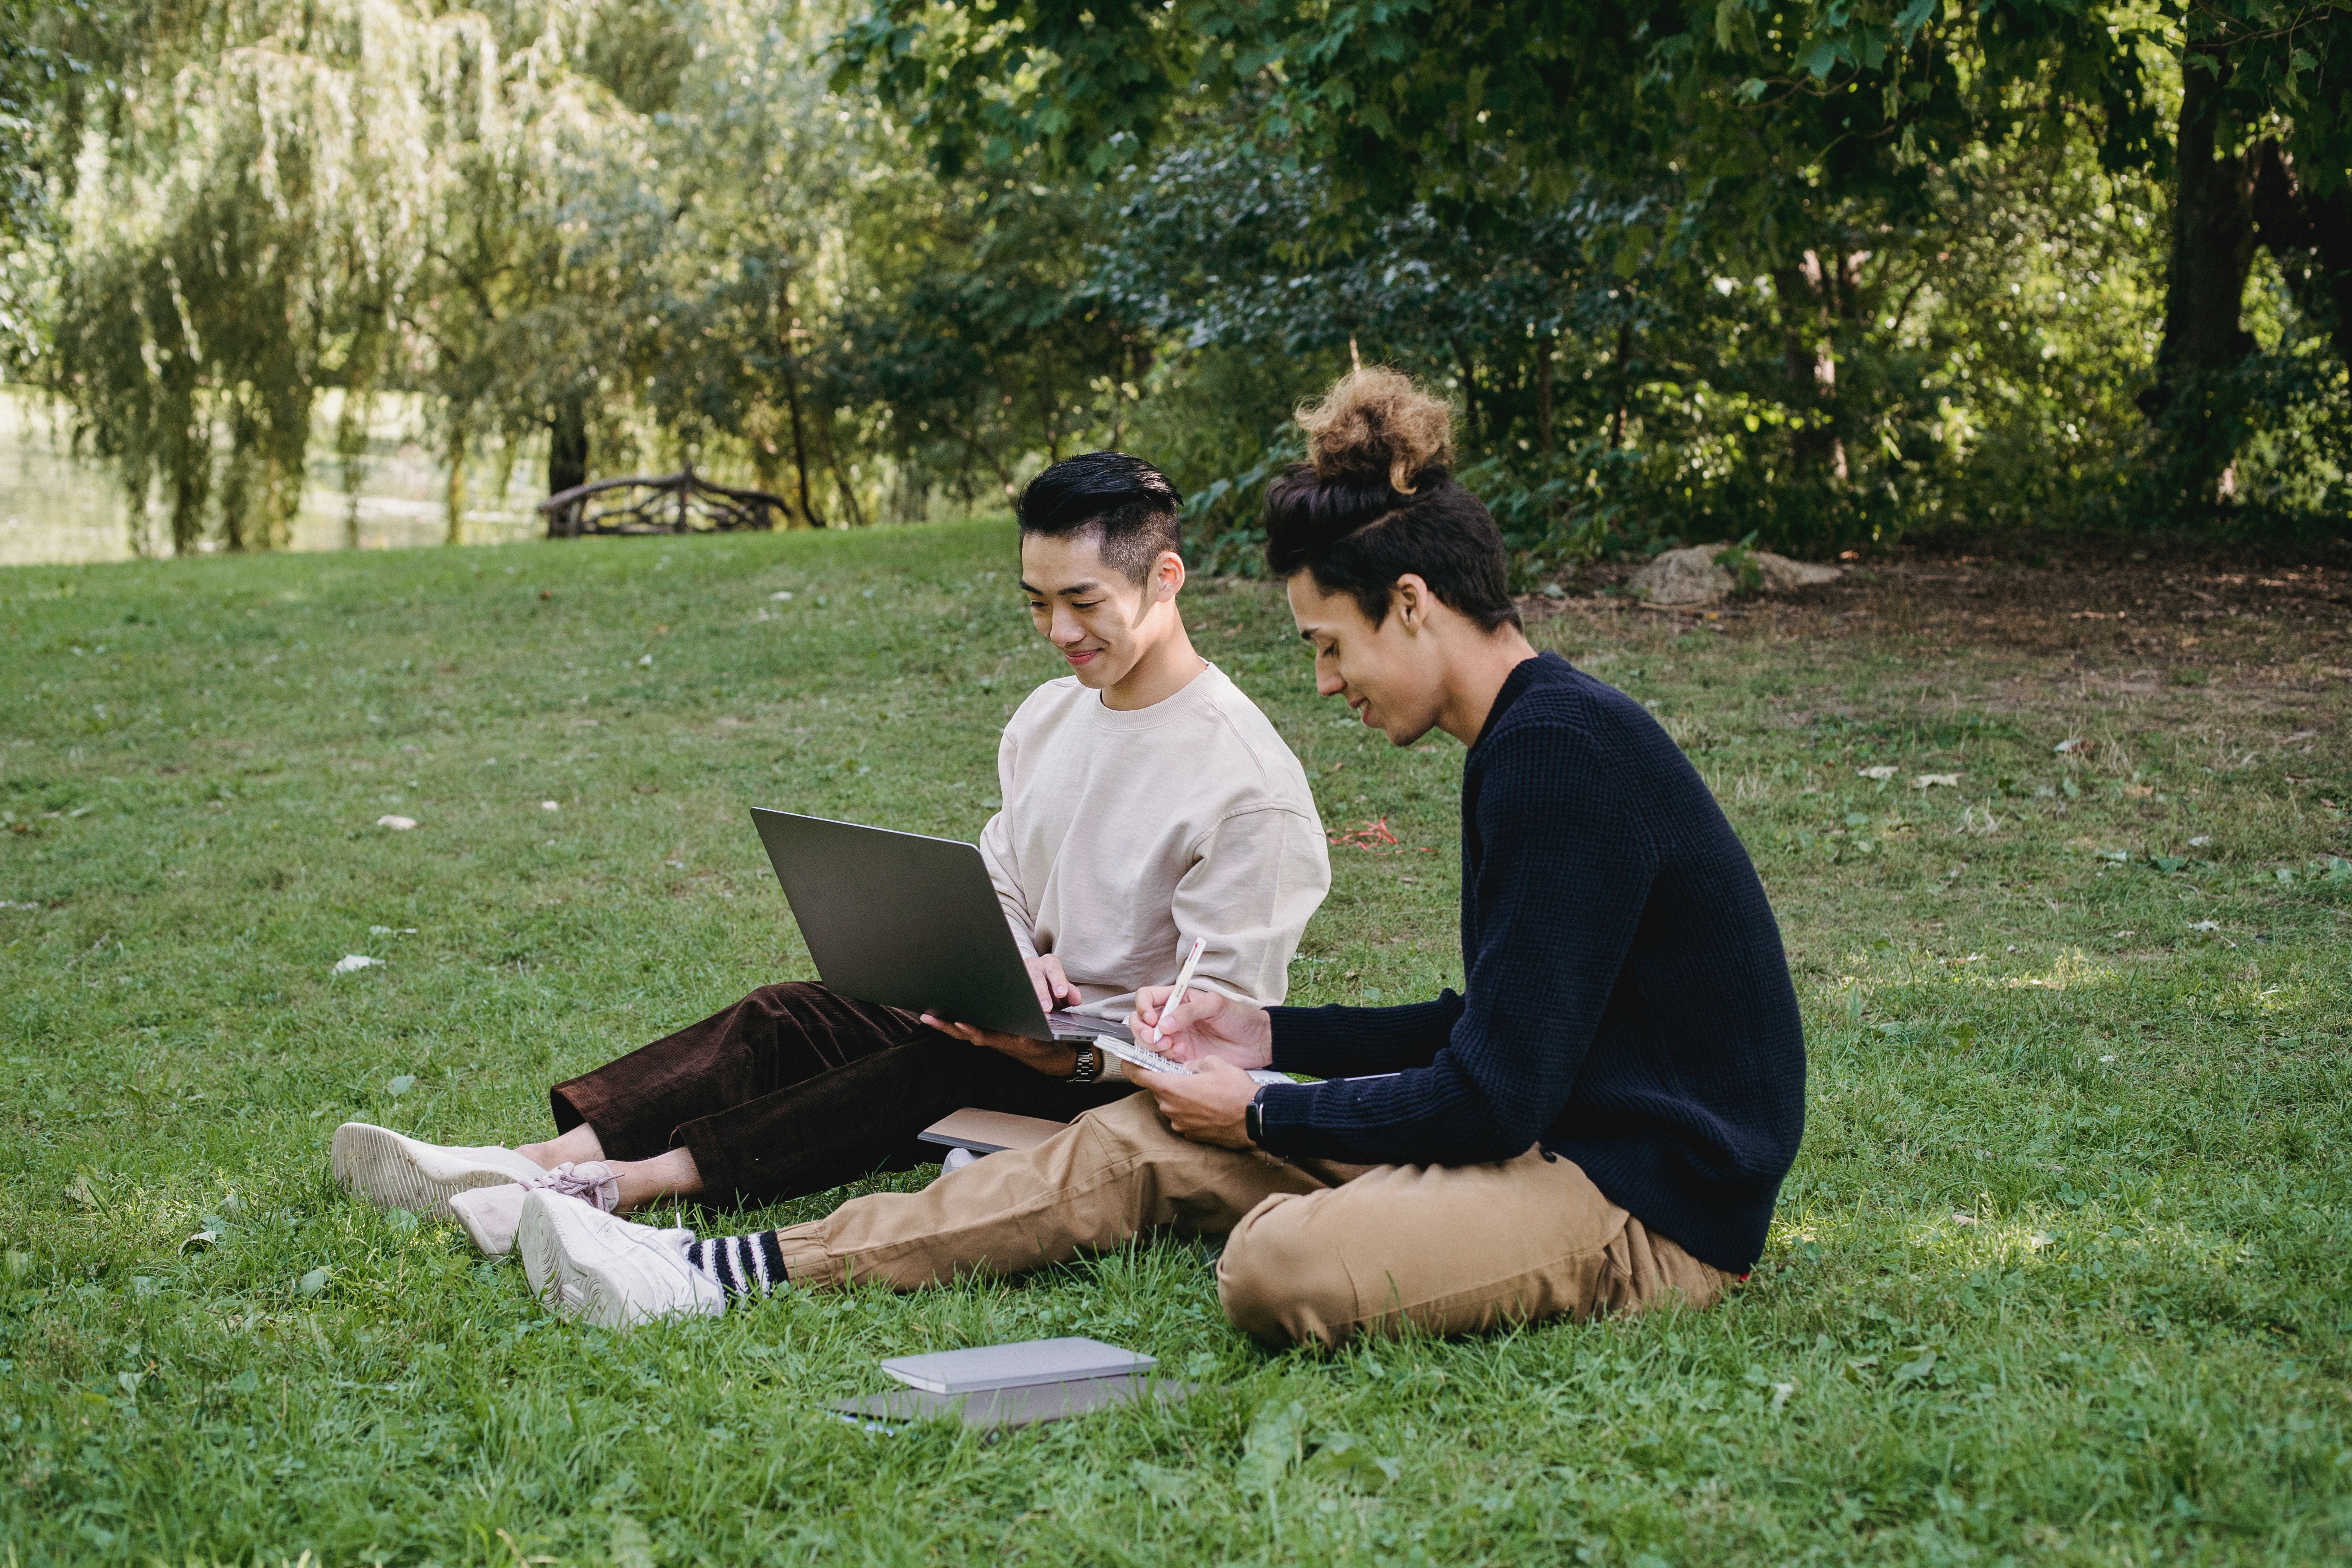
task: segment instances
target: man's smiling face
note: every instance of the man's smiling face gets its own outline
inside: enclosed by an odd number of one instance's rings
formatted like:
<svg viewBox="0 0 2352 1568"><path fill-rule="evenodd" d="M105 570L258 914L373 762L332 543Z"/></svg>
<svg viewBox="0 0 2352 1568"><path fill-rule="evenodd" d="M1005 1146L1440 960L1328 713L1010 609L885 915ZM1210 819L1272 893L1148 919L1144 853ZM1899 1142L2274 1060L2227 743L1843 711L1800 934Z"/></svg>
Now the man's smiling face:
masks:
<svg viewBox="0 0 2352 1568"><path fill-rule="evenodd" d="M1446 691L1430 638L1412 635L1400 604L1375 626L1349 592L1326 593L1307 571L1299 571L1287 581L1286 593L1300 635L1314 649L1318 695L1341 697L1365 726L1381 730L1395 746L1410 746L1438 723ZM1410 575L1400 582L1412 584L1411 602L1417 610L1430 598L1421 577Z"/></svg>
<svg viewBox="0 0 2352 1568"><path fill-rule="evenodd" d="M1097 691L1109 689L1124 679L1145 655L1146 588L1102 559L1098 530L1088 528L1066 536L1024 533L1021 541L1022 584L1037 631L1056 647L1083 685Z"/></svg>

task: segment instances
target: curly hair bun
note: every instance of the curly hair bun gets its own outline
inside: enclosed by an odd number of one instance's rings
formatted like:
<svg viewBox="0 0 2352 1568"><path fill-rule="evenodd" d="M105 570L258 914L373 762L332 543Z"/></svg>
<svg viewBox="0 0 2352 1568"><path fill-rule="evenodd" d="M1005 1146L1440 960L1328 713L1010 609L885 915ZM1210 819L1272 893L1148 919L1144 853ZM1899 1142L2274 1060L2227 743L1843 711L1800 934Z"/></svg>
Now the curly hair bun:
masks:
<svg viewBox="0 0 2352 1568"><path fill-rule="evenodd" d="M1386 481L1398 494L1412 494L1424 470L1453 461L1449 405L1420 389L1408 375L1381 366L1353 370L1333 385L1318 405L1300 408L1294 416L1308 437L1308 458L1318 479L1351 479Z"/></svg>

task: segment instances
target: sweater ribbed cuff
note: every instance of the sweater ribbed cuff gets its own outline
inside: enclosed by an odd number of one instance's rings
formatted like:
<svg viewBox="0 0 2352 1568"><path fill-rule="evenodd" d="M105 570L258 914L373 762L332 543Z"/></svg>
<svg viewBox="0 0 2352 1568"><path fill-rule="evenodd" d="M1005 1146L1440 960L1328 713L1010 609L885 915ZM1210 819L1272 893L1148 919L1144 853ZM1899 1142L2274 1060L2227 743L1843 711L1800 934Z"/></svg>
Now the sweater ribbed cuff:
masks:
<svg viewBox="0 0 2352 1568"><path fill-rule="evenodd" d="M1262 1137L1258 1146L1270 1153L1286 1153L1286 1132L1294 1139L1311 1127L1314 1103L1319 1085L1268 1085L1258 1095Z"/></svg>

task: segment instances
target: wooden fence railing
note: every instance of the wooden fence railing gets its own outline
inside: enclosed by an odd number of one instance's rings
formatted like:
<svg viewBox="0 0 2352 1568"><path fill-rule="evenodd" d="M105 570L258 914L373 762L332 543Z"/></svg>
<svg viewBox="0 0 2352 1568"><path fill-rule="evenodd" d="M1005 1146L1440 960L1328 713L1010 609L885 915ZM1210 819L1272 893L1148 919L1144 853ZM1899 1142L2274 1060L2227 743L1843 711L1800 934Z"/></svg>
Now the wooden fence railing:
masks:
<svg viewBox="0 0 2352 1568"><path fill-rule="evenodd" d="M772 529L793 521L795 510L784 498L768 492L721 486L696 474L689 465L673 475L625 476L596 480L559 492L539 504L538 510L547 518L546 538L556 539L599 535L648 535Z"/></svg>

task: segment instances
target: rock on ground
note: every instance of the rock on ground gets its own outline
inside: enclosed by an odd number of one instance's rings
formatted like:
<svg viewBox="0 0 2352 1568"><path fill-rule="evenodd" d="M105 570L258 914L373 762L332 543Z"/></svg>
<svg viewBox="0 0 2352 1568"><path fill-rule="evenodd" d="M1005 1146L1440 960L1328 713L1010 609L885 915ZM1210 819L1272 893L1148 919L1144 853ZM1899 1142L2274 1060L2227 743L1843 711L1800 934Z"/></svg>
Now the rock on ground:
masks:
<svg viewBox="0 0 2352 1568"><path fill-rule="evenodd" d="M1784 592L1801 587L1823 584L1836 581L1843 575L1843 568L1830 564L1801 562L1773 553L1759 552L1753 557L1763 577L1765 586L1771 591Z"/></svg>
<svg viewBox="0 0 2352 1568"><path fill-rule="evenodd" d="M1664 552L1635 572L1628 585L1644 593L1645 602L1664 605L1699 605L1716 603L1731 595L1736 585L1734 575L1714 558L1728 546L1717 543ZM1767 591L1780 592L1836 581L1842 574L1841 567L1800 562L1768 552L1752 553Z"/></svg>
<svg viewBox="0 0 2352 1568"><path fill-rule="evenodd" d="M1636 571L1628 582L1630 586L1643 593L1647 603L1672 605L1712 604L1728 595L1735 585L1731 574L1713 560L1720 546L1699 546L1664 552Z"/></svg>

